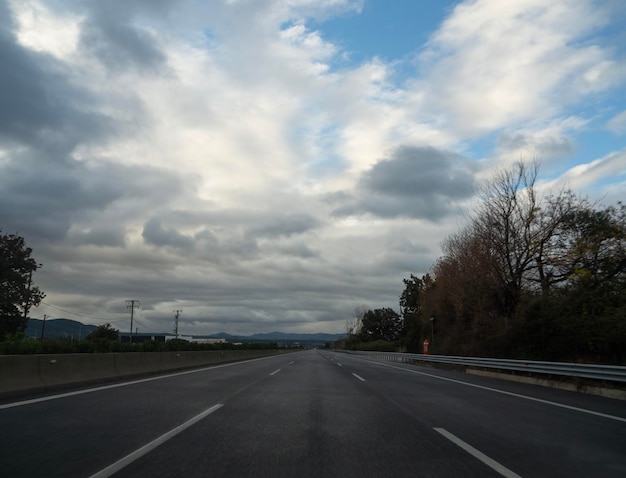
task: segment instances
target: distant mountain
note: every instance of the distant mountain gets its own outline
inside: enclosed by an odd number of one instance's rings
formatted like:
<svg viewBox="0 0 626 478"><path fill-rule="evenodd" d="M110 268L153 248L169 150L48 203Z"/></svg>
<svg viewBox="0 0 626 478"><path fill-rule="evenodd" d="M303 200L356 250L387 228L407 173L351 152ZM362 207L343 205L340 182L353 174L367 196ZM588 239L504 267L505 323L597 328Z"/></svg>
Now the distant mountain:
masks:
<svg viewBox="0 0 626 478"><path fill-rule="evenodd" d="M271 342L309 342L322 343L336 341L345 338L345 334L310 333L284 333L280 332L260 333L249 335L234 335L223 332L202 336L209 338L222 338L228 341L248 341Z"/></svg>
<svg viewBox="0 0 626 478"><path fill-rule="evenodd" d="M285 333L279 332L261 333L245 336L238 336L222 332L221 333L204 335L194 337L213 338L222 338L229 342L246 341L291 343L295 342L318 343L322 343L331 342L345 338L345 334L309 333ZM86 325L74 320L59 318L61 319L50 319L46 320L44 334L45 338L68 337L76 339L83 339L98 327L94 325ZM29 319L27 327L25 331L25 337L40 338L43 324L43 320L39 319Z"/></svg>
<svg viewBox="0 0 626 478"><path fill-rule="evenodd" d="M223 332L220 333L207 335L206 336L206 337L215 338L222 338L228 340L237 338L237 337L227 333Z"/></svg>
<svg viewBox="0 0 626 478"><path fill-rule="evenodd" d="M61 319L48 319L45 323L44 337L48 338L67 337L77 339L83 339L98 327L94 325L86 325L74 320L59 318ZM28 322L25 331L25 336L28 337L40 338L43 325L43 320L30 318Z"/></svg>
<svg viewBox="0 0 626 478"><path fill-rule="evenodd" d="M320 342L329 342L345 338L345 334L308 333L292 333L272 332L270 333L261 333L248 336L248 338L258 340L287 341L300 341L307 342L311 341Z"/></svg>

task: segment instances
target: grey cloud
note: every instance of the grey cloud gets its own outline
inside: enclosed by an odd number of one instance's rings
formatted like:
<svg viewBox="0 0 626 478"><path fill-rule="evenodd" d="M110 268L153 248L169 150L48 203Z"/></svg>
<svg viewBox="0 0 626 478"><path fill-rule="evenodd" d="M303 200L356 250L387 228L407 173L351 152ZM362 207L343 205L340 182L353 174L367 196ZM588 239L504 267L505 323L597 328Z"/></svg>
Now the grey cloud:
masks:
<svg viewBox="0 0 626 478"><path fill-rule="evenodd" d="M17 44L16 40L10 28L1 28L0 33L0 56L3 62L0 78L0 138L16 143L44 149L48 152L69 152L80 141L84 142L110 133L113 129L112 124L108 118L93 112L95 101L85 90L68 82L63 75L63 66L48 55L30 51ZM9 14L0 4L0 17ZM10 20L3 20L10 25Z"/></svg>
<svg viewBox="0 0 626 478"><path fill-rule="evenodd" d="M122 185L107 181L99 167L90 167L78 162L70 163L59 161L49 163L31 158L14 158L8 165L0 168L0 222L9 229L52 240L59 240L65 237L73 221L91 210L100 210L123 194Z"/></svg>
<svg viewBox="0 0 626 478"><path fill-rule="evenodd" d="M161 220L155 217L153 217L144 224L142 235L143 238L146 243L159 247L164 246L188 251L194 248L194 240L189 236L182 234L173 228L167 228L163 226Z"/></svg>
<svg viewBox="0 0 626 478"><path fill-rule="evenodd" d="M124 247L126 243L126 233L123 228L112 226L97 226L84 231L80 231L76 232L71 235L72 242L73 242L79 245L95 245L101 247Z"/></svg>
<svg viewBox="0 0 626 478"><path fill-rule="evenodd" d="M0 126L0 134L6 137L13 137L22 139L26 136L31 136L33 128L38 129L52 124L54 117L50 103L52 99L48 93L42 71L38 66L33 55L27 54L24 49L16 45L13 38L4 29L0 34L0 56L3 60L3 65L0 75Z"/></svg>
<svg viewBox="0 0 626 478"><path fill-rule="evenodd" d="M427 246L422 242L425 238L417 236L404 235L401 231L394 231L392 240L389 240L389 245L378 259L381 270L400 270L407 274L417 271L426 271L432 266L433 258L437 252L432 248Z"/></svg>
<svg viewBox="0 0 626 478"><path fill-rule="evenodd" d="M254 238L242 236L243 237L233 237L223 243L220 251L229 256L234 256L240 259L248 259L248 260L256 258L259 254L259 247L257 242Z"/></svg>
<svg viewBox="0 0 626 478"><path fill-rule="evenodd" d="M138 1L122 2L118 1L96 2L90 5L89 18L82 23L80 40L82 49L95 57L109 69L115 73L129 68L154 72L165 66L166 58L163 52L158 48L156 38L149 30L133 24L134 17L140 12L144 14L153 12L157 15L165 15L174 2L169 0L154 2Z"/></svg>
<svg viewBox="0 0 626 478"><path fill-rule="evenodd" d="M304 258L316 257L317 253L304 244L293 240L293 236L313 230L320 223L317 219L307 214L288 214L276 216L273 210L260 211L217 209L213 206L211 210L201 211L172 210L159 212L158 221L154 218L144 226L144 239L149 243L160 246L176 246L194 251L195 257L212 262L219 263L257 259L261 252L284 256ZM202 228L192 236L185 236L184 248L180 242L180 237L175 231L186 228L196 230ZM163 228L162 224L169 224L169 229Z"/></svg>
<svg viewBox="0 0 626 478"><path fill-rule="evenodd" d="M234 261L238 263L243 260L251 260L257 258L260 252L257 240L253 237L242 234L238 231L230 231L219 239L212 234L207 237L206 235L196 236L197 238L201 238L202 242L198 243L200 256L203 258L217 262L225 263Z"/></svg>
<svg viewBox="0 0 626 478"><path fill-rule="evenodd" d="M179 194L184 188L183 180L173 172L142 166L126 166L108 163L92 163L63 158L40 156L37 152L26 151L21 154L12 153L5 164L0 167L0 222L6 230L22 233L34 238L57 241L65 238L73 224L80 222L88 224L93 217L103 213L116 201L126 201L127 214L139 213L148 205L152 206L157 199L162 203ZM93 238L95 244L120 245L120 236L99 237L94 233L75 238L83 242Z"/></svg>
<svg viewBox="0 0 626 478"><path fill-rule="evenodd" d="M453 207L450 201L444 198L434 199L416 197L408 199L399 197L391 197L380 195L369 195L361 197L339 207L333 211L333 215L338 217L349 216L356 216L364 214L370 214L382 218L389 218L404 217L436 221L452 213Z"/></svg>
<svg viewBox="0 0 626 478"><path fill-rule="evenodd" d="M456 154L444 152L431 148L402 147L395 151L390 159L380 161L369 171L365 173L361 181L363 188L369 192L405 197L422 197L437 194L453 198L461 198L469 196L473 190L473 184L467 160Z"/></svg>
<svg viewBox="0 0 626 478"><path fill-rule="evenodd" d="M394 152L389 159L381 160L362 176L355 194L334 210L333 214L337 216L355 215L367 213L382 217L401 217L422 218L435 221L458 210L456 203L473 195L475 182L474 177L475 167L466 159L459 155L427 147L401 147Z"/></svg>
<svg viewBox="0 0 626 478"><path fill-rule="evenodd" d="M19 45L13 32L15 27L12 15L5 2L0 1L0 57L4 60L0 74L0 139L4 154L0 167L0 223L6 230L27 234L30 238L57 241L65 238L73 225L80 221L87 230L92 229L88 219L118 200L134 200L134 204L128 204L128 212L146 203L146 198L158 197L163 200L182 190L175 175L153 168L116 165L109 162L87 158L77 161L73 156L77 146L105 141L118 134L132 135L132 128L127 127L130 122L122 123L98 112L101 102L110 102L111 98L97 98L97 94L71 82L68 67L49 55L32 51ZM87 233L73 237L76 241L112 244L120 244L121 237ZM133 121L141 112L141 104L126 101L125 107L134 114Z"/></svg>
<svg viewBox="0 0 626 478"><path fill-rule="evenodd" d="M205 229L194 235L195 240L205 245L205 247L217 247L219 243L218 238L210 231Z"/></svg>
<svg viewBox="0 0 626 478"><path fill-rule="evenodd" d="M292 214L290 215L278 216L256 227L251 229L250 233L256 236L269 237L278 237L282 236L287 237L297 234L304 233L315 228L319 225L319 221L315 218L306 214Z"/></svg>
<svg viewBox="0 0 626 478"><path fill-rule="evenodd" d="M138 67L142 69L157 70L165 63L165 55L152 44L154 40L149 33L129 25L113 23L86 23L82 25L81 44L84 50L98 58L109 69L115 71L123 70L129 67Z"/></svg>
<svg viewBox="0 0 626 478"><path fill-rule="evenodd" d="M573 146L571 142L567 137L559 136L552 136L536 138L520 133L518 134L504 134L498 138L497 143L498 147L506 151L513 150L528 149L533 151L541 157L551 157L567 155L573 153Z"/></svg>
<svg viewBox="0 0 626 478"><path fill-rule="evenodd" d="M214 204L210 204L210 209L203 211L195 211L177 210L165 211L159 216L162 220L177 227L185 227L193 229L203 227L194 236L197 249L203 258L215 261L234 256L247 259L257 257L259 250L258 241L263 240L272 244L282 243L287 239L313 230L320 225L320 221L309 214L279 214L272 210L253 211L245 209L218 209ZM312 251L297 247L293 248L289 246L283 253L304 257L311 257L316 254Z"/></svg>
<svg viewBox="0 0 626 478"><path fill-rule="evenodd" d="M291 242L293 243L278 244L273 247L267 248L272 252L280 256L293 257L301 259L310 259L317 258L321 255L312 249L306 244L302 242Z"/></svg>
<svg viewBox="0 0 626 478"><path fill-rule="evenodd" d="M296 243L294 244L286 245L279 250L284 254L286 254L301 258L308 259L321 257L320 256L319 252L313 250L307 245L303 243Z"/></svg>

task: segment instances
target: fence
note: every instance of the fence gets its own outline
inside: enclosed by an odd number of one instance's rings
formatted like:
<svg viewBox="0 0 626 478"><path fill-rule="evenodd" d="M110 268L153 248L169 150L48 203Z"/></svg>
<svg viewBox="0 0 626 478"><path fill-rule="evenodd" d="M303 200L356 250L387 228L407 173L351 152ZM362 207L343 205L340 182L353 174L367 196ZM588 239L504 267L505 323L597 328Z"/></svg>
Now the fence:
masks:
<svg viewBox="0 0 626 478"><path fill-rule="evenodd" d="M560 362L528 361L522 360L453 356L400 353L378 352L359 352L353 351L349 353L367 356L373 358L398 362L428 362L459 365L468 367L525 372L537 374L565 376L626 383L626 366L583 364Z"/></svg>

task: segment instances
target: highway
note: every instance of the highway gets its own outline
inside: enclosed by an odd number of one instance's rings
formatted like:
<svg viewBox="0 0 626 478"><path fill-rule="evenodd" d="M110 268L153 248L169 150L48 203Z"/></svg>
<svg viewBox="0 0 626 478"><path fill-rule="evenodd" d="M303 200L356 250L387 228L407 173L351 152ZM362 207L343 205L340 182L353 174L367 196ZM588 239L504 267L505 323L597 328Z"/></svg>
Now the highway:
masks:
<svg viewBox="0 0 626 478"><path fill-rule="evenodd" d="M430 477L626 477L626 402L426 367L378 361L324 350L308 350L241 362L66 391L0 400L0 477L61 477Z"/></svg>

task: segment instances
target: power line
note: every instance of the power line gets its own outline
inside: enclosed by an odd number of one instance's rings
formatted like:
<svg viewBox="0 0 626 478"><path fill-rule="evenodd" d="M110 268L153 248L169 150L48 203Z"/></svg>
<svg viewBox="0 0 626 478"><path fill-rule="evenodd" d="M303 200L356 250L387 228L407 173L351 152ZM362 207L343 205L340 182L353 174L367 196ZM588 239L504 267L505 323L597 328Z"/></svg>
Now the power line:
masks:
<svg viewBox="0 0 626 478"><path fill-rule="evenodd" d="M158 330L156 330L152 328L147 326L141 321L135 317L134 320L135 323L140 325L147 331L156 334L168 335L171 332L165 332Z"/></svg>
<svg viewBox="0 0 626 478"><path fill-rule="evenodd" d="M98 320L105 321L109 323L113 323L120 322L127 319L110 320L112 319L92 316L76 313L68 310L51 304L43 301L41 301L41 305L42 304L75 316L85 318Z"/></svg>

